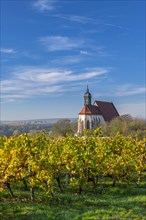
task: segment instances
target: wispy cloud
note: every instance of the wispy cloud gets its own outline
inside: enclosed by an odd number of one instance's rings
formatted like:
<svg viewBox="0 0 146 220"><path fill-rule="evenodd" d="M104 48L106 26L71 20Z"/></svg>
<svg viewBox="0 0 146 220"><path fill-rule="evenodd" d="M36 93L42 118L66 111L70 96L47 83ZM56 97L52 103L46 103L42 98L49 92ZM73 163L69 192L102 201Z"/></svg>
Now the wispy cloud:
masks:
<svg viewBox="0 0 146 220"><path fill-rule="evenodd" d="M124 96L130 96L134 95L143 94L146 92L146 88L144 87L140 87L132 85L127 85L128 84L124 85L121 85L116 88L116 91L115 96L123 97Z"/></svg>
<svg viewBox="0 0 146 220"><path fill-rule="evenodd" d="M12 74L12 78L8 80L2 80L1 85L2 100L5 100L10 101L19 99L30 98L37 96L43 96L50 93L54 94L67 91L66 92L71 88L68 87L69 83L74 82L79 82L85 80L91 79L105 74L109 72L110 71L106 68L95 68L89 69L81 73L73 72L70 70L52 69L46 68L24 67L20 67L16 69L15 69Z"/></svg>
<svg viewBox="0 0 146 220"><path fill-rule="evenodd" d="M96 19L89 17L84 16L72 15L57 14L53 16L58 17L60 18L71 22L75 22L81 24L85 24L98 25L110 27L115 28L122 29L124 28L120 25L119 25L112 23L107 22L100 19Z"/></svg>
<svg viewBox="0 0 146 220"><path fill-rule="evenodd" d="M10 54L16 53L16 51L12 48L1 48L0 51L1 53Z"/></svg>
<svg viewBox="0 0 146 220"><path fill-rule="evenodd" d="M40 37L38 40L44 47L47 51L51 52L56 51L69 51L74 50L75 53L78 53L68 56L66 56L66 59L71 61L70 57L71 58L73 58L73 60L78 60L75 58L82 59L83 61L83 56L85 59L85 55L99 57L109 56L113 55L109 52L105 50L107 49L104 46L100 45L99 45L93 40L92 39L76 37L76 38L65 36L48 36L44 37ZM83 55L82 57L80 56ZM78 54L78 58L77 56Z"/></svg>
<svg viewBox="0 0 146 220"><path fill-rule="evenodd" d="M5 62L9 61L9 58L13 58L14 60L14 58L19 59L17 58L23 57L31 59L36 59L34 60L39 59L40 59L40 55L33 53L29 51L19 51L12 48L1 48L0 51L3 55L4 53L6 58L7 56L7 59L2 59L1 62Z"/></svg>
<svg viewBox="0 0 146 220"><path fill-rule="evenodd" d="M45 46L45 48L49 51L55 51L66 50L70 50L76 48L81 48L85 43L86 42L82 39L75 38L71 38L64 36L46 36L48 37L43 37L38 40Z"/></svg>
<svg viewBox="0 0 146 220"><path fill-rule="evenodd" d="M80 54L86 55L90 55L92 54L87 51L83 50L82 51L81 49Z"/></svg>
<svg viewBox="0 0 146 220"><path fill-rule="evenodd" d="M112 79L108 77L105 82L104 85L104 87L100 85L102 84L99 85L100 93L99 91L97 95L95 92L94 96L97 97L97 96L104 97L108 98L108 99L112 97L115 99L116 98L122 99L122 100L126 98L127 97L129 98L130 96L133 100L133 97L142 95L142 96L146 94L146 88L144 86L132 84L115 85L115 81L114 84ZM106 87L106 91L105 88L105 87Z"/></svg>
<svg viewBox="0 0 146 220"><path fill-rule="evenodd" d="M83 16L73 15L57 14L53 16L58 17L60 18L68 21L75 22L82 24L86 24L89 23L92 24L90 23L94 24L98 24L101 22L96 19L91 18Z"/></svg>
<svg viewBox="0 0 146 220"><path fill-rule="evenodd" d="M56 1L46 0L37 0L33 2L33 4L34 8L35 8L40 11L42 12L45 11L50 11L54 9L54 2Z"/></svg>
<svg viewBox="0 0 146 220"><path fill-rule="evenodd" d="M100 57L106 57L113 56L111 52L109 52L102 46L95 46L97 45L93 43L93 45L89 44L91 45L86 44L86 46L87 50L81 50L79 51L81 55L85 55L88 56L89 59L89 56ZM88 50L89 48L89 52Z"/></svg>
<svg viewBox="0 0 146 220"><path fill-rule="evenodd" d="M59 64L60 66L64 65L62 66L67 65L72 65L70 64L82 63L80 62L85 61L85 57L84 59L80 54L78 55L63 56L59 57L61 58L53 59L49 62L54 65L55 64Z"/></svg>
<svg viewBox="0 0 146 220"><path fill-rule="evenodd" d="M43 82L48 84L64 82L69 81L76 81L84 79L87 79L101 75L102 75L108 72L109 70L105 68L91 68L86 71L82 73L77 73L73 72L70 70L52 69L44 68L27 68L25 69L21 69L19 70L20 72L15 73L16 78L22 80L26 81L39 82Z"/></svg>

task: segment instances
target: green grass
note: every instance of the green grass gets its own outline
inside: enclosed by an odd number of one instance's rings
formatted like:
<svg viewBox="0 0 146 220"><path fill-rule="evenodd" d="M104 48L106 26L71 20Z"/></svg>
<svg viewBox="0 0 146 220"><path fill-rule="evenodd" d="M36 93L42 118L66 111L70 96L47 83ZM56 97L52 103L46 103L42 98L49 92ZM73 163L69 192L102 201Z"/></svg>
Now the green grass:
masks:
<svg viewBox="0 0 146 220"><path fill-rule="evenodd" d="M62 193L57 192L55 195L54 201L50 203L50 201L47 197L43 192L37 191L35 202L31 203L29 196L30 196L28 191L23 191L20 186L19 190L15 188L14 193L16 197L15 199L11 199L9 195L5 189L0 195L0 219L5 220L19 220L17 219L24 220L80 220L104 220L108 219L113 220L134 220L146 220L146 189L144 186L140 188L135 187L134 185L128 186L126 184L122 184L113 188L109 186L104 188L97 187L97 188L94 192L89 189L84 190L83 195L78 195L74 190L68 189L68 192Z"/></svg>

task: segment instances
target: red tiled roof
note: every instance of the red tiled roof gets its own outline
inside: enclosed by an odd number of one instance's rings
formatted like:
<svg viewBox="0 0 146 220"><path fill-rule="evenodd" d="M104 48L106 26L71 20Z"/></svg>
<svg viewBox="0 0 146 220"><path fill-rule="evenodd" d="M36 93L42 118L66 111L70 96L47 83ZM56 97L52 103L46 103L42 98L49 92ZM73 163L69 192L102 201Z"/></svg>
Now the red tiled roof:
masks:
<svg viewBox="0 0 146 220"><path fill-rule="evenodd" d="M101 113L98 107L94 105L90 105L92 106L85 105L79 114L84 114L89 115L93 114L91 115L101 115Z"/></svg>
<svg viewBox="0 0 146 220"><path fill-rule="evenodd" d="M99 110L103 116L105 120L105 121L109 121L118 116L119 116L119 114L116 109L113 103L112 102L96 101L95 100L94 105L98 107Z"/></svg>

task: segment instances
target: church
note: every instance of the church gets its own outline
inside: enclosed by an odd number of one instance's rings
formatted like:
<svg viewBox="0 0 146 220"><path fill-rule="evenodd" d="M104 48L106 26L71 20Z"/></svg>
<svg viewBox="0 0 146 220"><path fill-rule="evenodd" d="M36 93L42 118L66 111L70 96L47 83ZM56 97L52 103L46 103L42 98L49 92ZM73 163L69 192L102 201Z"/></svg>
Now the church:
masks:
<svg viewBox="0 0 146 220"><path fill-rule="evenodd" d="M84 95L84 106L79 114L78 119L78 133L82 134L84 129L90 129L90 130L95 128L102 124L110 121L114 118L119 116L119 114L114 105L112 102L98 101L96 99L92 105L91 98L91 93L89 92L88 83L87 85L87 89Z"/></svg>

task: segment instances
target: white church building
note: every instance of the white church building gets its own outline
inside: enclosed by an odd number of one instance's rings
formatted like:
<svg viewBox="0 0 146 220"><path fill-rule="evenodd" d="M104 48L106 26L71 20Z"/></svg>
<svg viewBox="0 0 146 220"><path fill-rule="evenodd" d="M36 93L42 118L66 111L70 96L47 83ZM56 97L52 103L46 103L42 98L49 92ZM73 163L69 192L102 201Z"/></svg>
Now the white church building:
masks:
<svg viewBox="0 0 146 220"><path fill-rule="evenodd" d="M82 134L84 129L93 129L106 122L108 122L112 120L114 118L118 116L119 116L119 114L114 105L112 102L98 101L95 100L93 104L93 106L91 102L91 94L89 91L88 85L87 84L87 89L84 95L84 106L79 114L78 119L78 133L80 133Z"/></svg>

